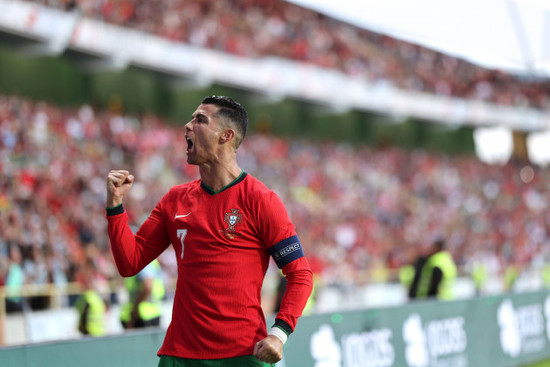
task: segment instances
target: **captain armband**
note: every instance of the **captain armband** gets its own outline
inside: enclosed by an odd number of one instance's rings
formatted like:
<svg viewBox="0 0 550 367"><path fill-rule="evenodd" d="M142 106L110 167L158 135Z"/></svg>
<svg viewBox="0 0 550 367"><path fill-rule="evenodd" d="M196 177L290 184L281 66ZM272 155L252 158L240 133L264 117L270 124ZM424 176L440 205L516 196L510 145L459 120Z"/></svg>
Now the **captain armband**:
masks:
<svg viewBox="0 0 550 367"><path fill-rule="evenodd" d="M288 264L293 261L299 258L304 257L304 253L300 242L298 236L294 235L278 243L270 248L269 251L275 262L280 269L281 269Z"/></svg>

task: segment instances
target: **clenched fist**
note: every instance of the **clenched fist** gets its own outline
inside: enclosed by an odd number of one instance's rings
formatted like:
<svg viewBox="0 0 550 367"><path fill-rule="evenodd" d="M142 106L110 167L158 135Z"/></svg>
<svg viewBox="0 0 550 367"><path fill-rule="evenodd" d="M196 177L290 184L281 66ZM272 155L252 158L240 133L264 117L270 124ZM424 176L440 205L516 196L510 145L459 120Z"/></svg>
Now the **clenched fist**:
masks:
<svg viewBox="0 0 550 367"><path fill-rule="evenodd" d="M131 187L134 181L134 176L125 170L111 170L108 175L106 185L107 192L106 207L110 208L115 207L121 204L124 196L128 191Z"/></svg>
<svg viewBox="0 0 550 367"><path fill-rule="evenodd" d="M258 360L269 363L275 363L279 362L282 358L283 354L283 344L280 339L272 335L268 335L267 337L257 342L254 349L253 354Z"/></svg>

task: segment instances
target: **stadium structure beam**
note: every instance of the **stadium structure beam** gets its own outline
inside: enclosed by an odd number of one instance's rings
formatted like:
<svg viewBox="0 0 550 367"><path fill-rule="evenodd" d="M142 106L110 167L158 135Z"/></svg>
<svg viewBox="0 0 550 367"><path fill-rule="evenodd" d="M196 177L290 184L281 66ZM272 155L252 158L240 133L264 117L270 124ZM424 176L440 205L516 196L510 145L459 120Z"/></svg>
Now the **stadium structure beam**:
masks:
<svg viewBox="0 0 550 367"><path fill-rule="evenodd" d="M521 17L519 13L518 4L514 1L508 0L506 3L511 22L513 26L514 31L516 35L518 45L524 60L525 68L529 73L533 73L535 64L531 45L529 44L529 40L525 32L525 27L522 21Z"/></svg>
<svg viewBox="0 0 550 367"><path fill-rule="evenodd" d="M27 44L15 48L15 51L25 56L30 57L56 56L63 54L64 49L48 42L48 43Z"/></svg>
<svg viewBox="0 0 550 367"><path fill-rule="evenodd" d="M187 91L202 90L210 87L214 84L213 80L207 77L203 77L199 76L197 77L177 76L171 75L167 75L162 78L164 84L169 88L174 90Z"/></svg>
<svg viewBox="0 0 550 367"><path fill-rule="evenodd" d="M114 57L99 59L83 61L79 64L82 69L88 72L94 73L111 72L117 72L126 69L129 64L127 60L122 59Z"/></svg>

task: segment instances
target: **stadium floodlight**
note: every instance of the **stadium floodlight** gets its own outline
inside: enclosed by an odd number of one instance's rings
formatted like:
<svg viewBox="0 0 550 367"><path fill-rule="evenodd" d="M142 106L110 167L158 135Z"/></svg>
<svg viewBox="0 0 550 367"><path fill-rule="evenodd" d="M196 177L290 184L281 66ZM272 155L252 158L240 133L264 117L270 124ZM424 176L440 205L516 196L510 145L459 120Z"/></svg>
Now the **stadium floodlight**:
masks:
<svg viewBox="0 0 550 367"><path fill-rule="evenodd" d="M475 151L479 159L490 164L505 164L510 158L513 152L513 138L511 130L501 126L496 127L488 127L478 128L474 130Z"/></svg>
<svg viewBox="0 0 550 367"><path fill-rule="evenodd" d="M545 166L550 163L550 151L548 148L550 145L550 130L539 132L534 132L528 135L527 140L527 147L530 160L534 163L538 165Z"/></svg>

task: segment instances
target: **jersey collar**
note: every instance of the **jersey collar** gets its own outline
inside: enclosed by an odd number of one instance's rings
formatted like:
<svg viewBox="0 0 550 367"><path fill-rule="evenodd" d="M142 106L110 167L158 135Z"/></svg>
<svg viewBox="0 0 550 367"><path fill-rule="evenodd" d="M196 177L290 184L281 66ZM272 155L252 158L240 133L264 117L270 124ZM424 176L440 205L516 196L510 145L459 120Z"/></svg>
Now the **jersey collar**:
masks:
<svg viewBox="0 0 550 367"><path fill-rule="evenodd" d="M243 170L239 176L233 181L218 191L214 191L213 189L209 187L201 181L201 188L209 194L214 195L223 191L231 187L236 185L244 180L247 175L247 173Z"/></svg>

